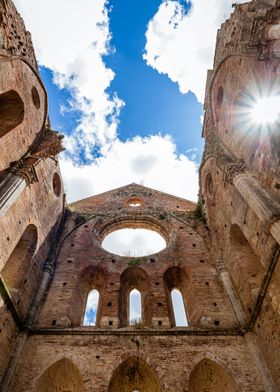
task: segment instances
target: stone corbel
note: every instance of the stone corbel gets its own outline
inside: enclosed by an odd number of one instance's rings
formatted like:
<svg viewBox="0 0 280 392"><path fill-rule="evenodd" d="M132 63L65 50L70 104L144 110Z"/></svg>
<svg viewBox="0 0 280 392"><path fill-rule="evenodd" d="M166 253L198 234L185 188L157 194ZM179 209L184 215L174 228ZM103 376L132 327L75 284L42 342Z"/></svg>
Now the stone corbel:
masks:
<svg viewBox="0 0 280 392"><path fill-rule="evenodd" d="M45 131L42 139L39 144L33 152L32 150L32 155L33 157L42 158L46 158L50 157L56 161L56 157L59 153L63 151L64 149L62 145L62 140L64 136L53 130L51 128L49 124L47 124L45 128Z"/></svg>
<svg viewBox="0 0 280 392"><path fill-rule="evenodd" d="M34 183L38 182L38 179L35 168L35 164L37 163L37 160L29 157L29 158L19 160L19 161L12 165L11 172L13 174L17 176L21 177L25 180L27 185L30 185Z"/></svg>
<svg viewBox="0 0 280 392"><path fill-rule="evenodd" d="M245 162L242 160L236 160L238 161L228 163L225 165L224 176L224 181L228 183L233 184L233 181L234 179L237 175L245 172L246 168Z"/></svg>

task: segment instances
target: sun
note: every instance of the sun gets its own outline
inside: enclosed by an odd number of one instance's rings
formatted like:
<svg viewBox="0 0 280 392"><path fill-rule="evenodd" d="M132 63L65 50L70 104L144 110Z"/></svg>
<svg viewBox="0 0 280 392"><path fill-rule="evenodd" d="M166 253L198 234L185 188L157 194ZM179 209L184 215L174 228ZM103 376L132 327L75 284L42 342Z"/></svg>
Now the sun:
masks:
<svg viewBox="0 0 280 392"><path fill-rule="evenodd" d="M254 123L262 124L262 125L275 123L279 117L280 115L280 95L276 96L270 96L261 98L256 101L252 107L250 113L251 118Z"/></svg>

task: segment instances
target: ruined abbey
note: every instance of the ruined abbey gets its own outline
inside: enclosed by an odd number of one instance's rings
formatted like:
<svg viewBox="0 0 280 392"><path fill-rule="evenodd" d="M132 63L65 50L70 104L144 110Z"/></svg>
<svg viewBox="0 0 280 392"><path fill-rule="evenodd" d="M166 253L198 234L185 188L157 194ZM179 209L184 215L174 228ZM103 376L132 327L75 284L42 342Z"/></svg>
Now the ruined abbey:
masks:
<svg viewBox="0 0 280 392"><path fill-rule="evenodd" d="M200 196L197 204L135 184L129 185L67 205L57 158L62 149L62 136L53 130L49 122L47 93L39 75L31 38L11 0L0 0L0 310L0 390L4 392L225 392L280 392L280 143L279 122L262 125L253 124L247 111L259 96L280 95L280 0L255 0L242 4L235 4L231 16L218 31L215 58L207 79L203 133L205 149L200 168ZM159 233L167 243L164 249L147 257L118 256L103 249L102 242L107 235L121 228L147 228ZM182 294L188 325L177 326L170 292L175 289ZM132 289L141 293L142 322L129 323L129 299ZM95 325L85 325L84 317L88 296L92 290L98 291L99 297Z"/></svg>

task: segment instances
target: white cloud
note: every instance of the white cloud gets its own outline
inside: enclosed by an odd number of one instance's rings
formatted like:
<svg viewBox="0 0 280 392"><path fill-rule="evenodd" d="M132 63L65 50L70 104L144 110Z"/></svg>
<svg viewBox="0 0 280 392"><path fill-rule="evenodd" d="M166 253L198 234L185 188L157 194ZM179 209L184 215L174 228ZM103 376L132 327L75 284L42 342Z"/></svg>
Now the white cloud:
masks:
<svg viewBox="0 0 280 392"><path fill-rule="evenodd" d="M166 242L162 236L156 232L149 230L141 228L136 229L134 228L125 228L113 232L106 236L102 244L102 247L109 252L123 256L132 256L136 257L143 256L147 256L160 251L166 247Z"/></svg>
<svg viewBox="0 0 280 392"><path fill-rule="evenodd" d="M110 38L108 11L106 7L108 0L47 0L15 0L15 4L25 20L27 28L31 31L39 63L52 70L55 74L54 81L60 88L65 87L71 91L73 97L72 108L80 110L82 115L80 124L74 132L66 139L65 143L73 158L78 156L78 152L82 149L87 159L93 159L92 148L96 145L101 145L116 138L119 111L124 103L117 96L109 97L106 91L114 77L113 71L104 65L103 56L110 52Z"/></svg>
<svg viewBox="0 0 280 392"><path fill-rule="evenodd" d="M198 178L196 165L184 155L176 155L174 144L169 137L153 136L145 138L137 137L122 143L117 137L118 116L123 103L117 96L109 97L106 91L114 77L113 71L104 64L103 58L111 49L107 0L14 0L25 21L27 28L31 31L39 63L54 71L56 85L69 89L74 97L69 107L65 104L59 109L64 113L78 108L82 113L81 123L64 141L67 152L59 159L69 202L134 182L196 201L198 189ZM83 166L78 158L81 152L91 162ZM95 160L92 150L97 145L101 150L101 156Z"/></svg>
<svg viewBox="0 0 280 392"><path fill-rule="evenodd" d="M164 0L160 6L157 12L149 22L146 34L146 44L144 58L148 64L160 73L166 74L173 82L177 82L182 93L186 93L190 91L194 92L200 102L203 102L205 89L206 75L207 69L212 68L216 37L217 30L225 19L229 16L232 11L232 0L191 0L192 6L191 11L186 14L184 11L184 6L179 1L173 0ZM245 0L238 1L238 3L248 2Z"/></svg>
<svg viewBox="0 0 280 392"><path fill-rule="evenodd" d="M170 137L157 135L143 138L139 137L123 142L117 140L113 143L104 145L102 149L102 156L92 163L88 165L80 166L76 165L68 158L64 156L60 160L60 164L68 197L68 203L77 200L134 182L194 201L197 199L198 187L198 177L196 164L184 155L177 155L175 146ZM148 158L149 165L144 165L144 169L141 171L141 163L144 157Z"/></svg>

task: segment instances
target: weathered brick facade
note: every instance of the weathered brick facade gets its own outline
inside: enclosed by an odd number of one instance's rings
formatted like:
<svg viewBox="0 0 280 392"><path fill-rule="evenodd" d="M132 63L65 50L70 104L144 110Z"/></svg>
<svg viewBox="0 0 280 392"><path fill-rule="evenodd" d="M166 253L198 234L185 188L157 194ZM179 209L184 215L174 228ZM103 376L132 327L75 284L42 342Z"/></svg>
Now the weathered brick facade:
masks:
<svg viewBox="0 0 280 392"><path fill-rule="evenodd" d="M280 220L279 123L267 129L253 127L244 113L240 116L240 108L250 104L257 85L265 91L268 85L279 94L280 82L280 0L257 0L236 6L231 18L223 24L218 33L214 69L208 73L203 134L206 144L200 171L200 201L196 204L134 183L66 206L56 155L61 151L61 136L52 130L48 124L46 91L39 78L30 35L25 30L23 22L10 0L0 0L0 225L1 229L0 246L1 293L0 302L0 391L26 392L33 391L155 392L160 391L221 392L226 391L275 392L280 390L280 272L279 268ZM166 249L146 257L124 257L112 254L102 248L101 243L106 235L118 228L149 228L162 235L166 241ZM176 286L183 295L189 326L176 328L170 294ZM142 322L131 326L128 321L128 296L133 287L142 293ZM82 326L88 292L94 288L100 293L96 326Z"/></svg>

